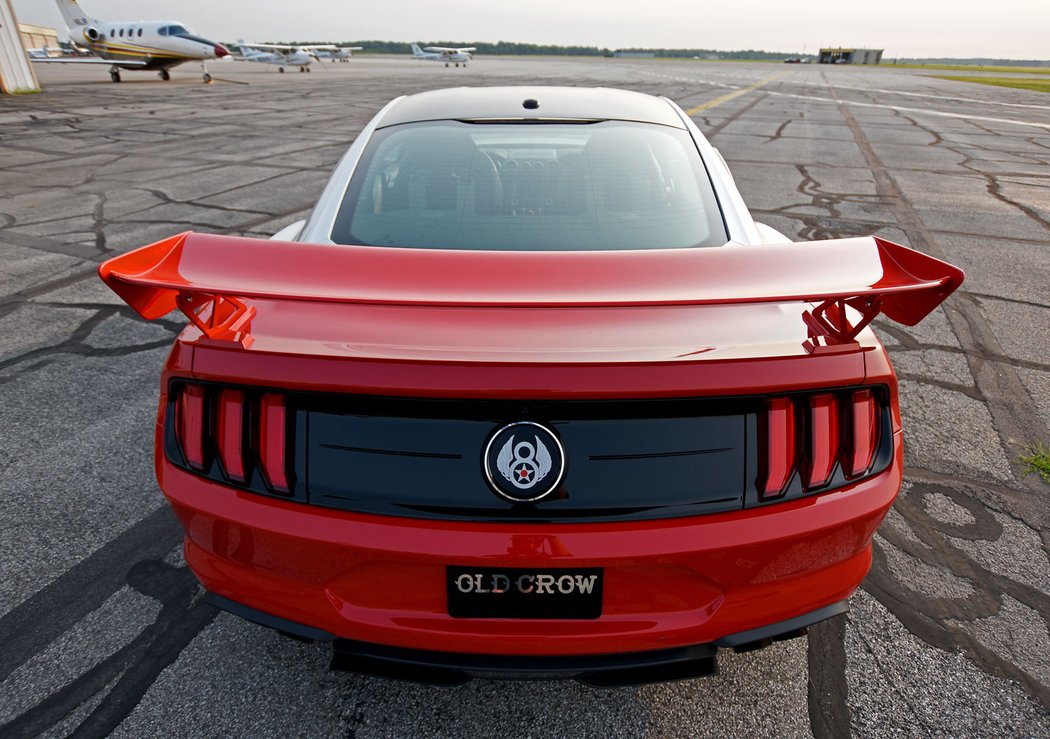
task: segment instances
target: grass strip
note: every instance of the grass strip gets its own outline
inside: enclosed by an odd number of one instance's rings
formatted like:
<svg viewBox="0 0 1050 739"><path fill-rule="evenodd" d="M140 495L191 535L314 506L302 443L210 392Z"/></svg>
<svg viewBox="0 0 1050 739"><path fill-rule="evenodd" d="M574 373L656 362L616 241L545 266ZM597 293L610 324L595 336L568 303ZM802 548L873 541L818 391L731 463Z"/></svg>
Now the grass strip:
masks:
<svg viewBox="0 0 1050 739"><path fill-rule="evenodd" d="M1050 75L1050 67L1010 66L957 65L943 64L890 64L884 63L879 66L885 68L927 69L936 70L967 72L971 73L978 72L988 72L1006 74L1017 74Z"/></svg>
<svg viewBox="0 0 1050 739"><path fill-rule="evenodd" d="M938 75L938 79L944 79L988 85L1036 91L1050 93L1050 79L1014 78L1000 77L959 76L949 75Z"/></svg>

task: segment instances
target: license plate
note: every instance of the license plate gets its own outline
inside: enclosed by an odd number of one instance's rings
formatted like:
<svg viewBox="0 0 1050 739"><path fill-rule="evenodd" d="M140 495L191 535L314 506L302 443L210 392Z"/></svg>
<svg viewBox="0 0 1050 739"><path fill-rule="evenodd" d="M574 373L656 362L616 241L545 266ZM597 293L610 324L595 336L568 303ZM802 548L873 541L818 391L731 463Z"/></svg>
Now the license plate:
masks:
<svg viewBox="0 0 1050 739"><path fill-rule="evenodd" d="M601 616L603 571L599 568L579 569L469 568L448 566L447 573L448 610L450 616L460 618L595 619Z"/></svg>

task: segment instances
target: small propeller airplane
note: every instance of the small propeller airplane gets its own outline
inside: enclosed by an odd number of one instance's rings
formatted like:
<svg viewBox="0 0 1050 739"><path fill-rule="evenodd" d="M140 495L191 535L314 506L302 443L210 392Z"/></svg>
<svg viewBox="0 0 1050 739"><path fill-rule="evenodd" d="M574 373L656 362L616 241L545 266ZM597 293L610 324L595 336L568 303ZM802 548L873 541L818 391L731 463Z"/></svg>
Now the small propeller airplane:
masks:
<svg viewBox="0 0 1050 739"><path fill-rule="evenodd" d="M414 59L418 60L443 62L447 68L452 62L457 67L461 66L465 67L468 61L473 58L471 52L476 51L476 47L464 47L460 48L432 46L421 48L414 42L411 46Z"/></svg>
<svg viewBox="0 0 1050 739"><path fill-rule="evenodd" d="M310 65L314 59L320 60L322 54L333 55L341 48L331 44L311 45L289 45L247 42L239 40L237 44L241 55L233 58L237 61L246 61L278 65L278 71L283 73L286 67L298 67L300 72L310 72ZM350 47L344 57L349 57L352 50L359 50L363 47Z"/></svg>
<svg viewBox="0 0 1050 739"><path fill-rule="evenodd" d="M156 70L161 80L170 80L169 69L188 61L200 61L205 83L212 80L204 61L210 59L218 59L229 55L229 51L222 45L193 34L187 27L176 21L104 21L91 18L86 15L76 0L55 0L65 21L70 40L75 45L85 45L96 57L30 55L30 61L37 63L97 64L110 65L110 77L113 82L121 82L121 70Z"/></svg>
<svg viewBox="0 0 1050 739"><path fill-rule="evenodd" d="M26 48L26 52L30 59L46 59L61 56L61 50L53 50L56 52L53 56L52 51L46 44L44 46L37 48Z"/></svg>
<svg viewBox="0 0 1050 739"><path fill-rule="evenodd" d="M277 65L279 72L283 73L286 67L298 67L300 72L309 72L314 56L309 52L298 47L272 44L261 44L238 42L240 56L235 56L233 60Z"/></svg>
<svg viewBox="0 0 1050 739"><path fill-rule="evenodd" d="M334 50L327 50L327 47L312 47L318 50L314 52L314 57L319 60L324 59L331 59L333 63L337 61L345 64L353 56L352 52L364 50L361 46L350 47L334 47Z"/></svg>

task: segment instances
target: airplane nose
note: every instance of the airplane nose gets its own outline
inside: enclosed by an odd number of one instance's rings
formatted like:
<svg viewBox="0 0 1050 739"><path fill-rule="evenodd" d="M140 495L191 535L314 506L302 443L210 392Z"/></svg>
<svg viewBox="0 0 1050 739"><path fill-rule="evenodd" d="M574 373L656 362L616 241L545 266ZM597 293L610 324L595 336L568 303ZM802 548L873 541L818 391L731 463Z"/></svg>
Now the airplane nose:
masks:
<svg viewBox="0 0 1050 739"><path fill-rule="evenodd" d="M214 50L216 58L222 58L229 55L230 53L223 45L219 44L215 44Z"/></svg>

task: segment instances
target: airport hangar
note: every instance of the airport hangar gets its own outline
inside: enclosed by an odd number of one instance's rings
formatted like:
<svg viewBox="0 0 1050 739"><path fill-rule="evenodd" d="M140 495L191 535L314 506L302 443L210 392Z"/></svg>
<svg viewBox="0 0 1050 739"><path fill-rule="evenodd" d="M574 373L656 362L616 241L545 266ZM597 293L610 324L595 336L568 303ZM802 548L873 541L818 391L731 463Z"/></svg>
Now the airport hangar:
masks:
<svg viewBox="0 0 1050 739"><path fill-rule="evenodd" d="M829 47L820 49L818 63L825 64L845 63L850 64L880 64L884 49L869 49Z"/></svg>
<svg viewBox="0 0 1050 739"><path fill-rule="evenodd" d="M18 22L17 27L24 47L28 48L46 48L57 50L61 48L60 40L56 29L48 27Z"/></svg>

